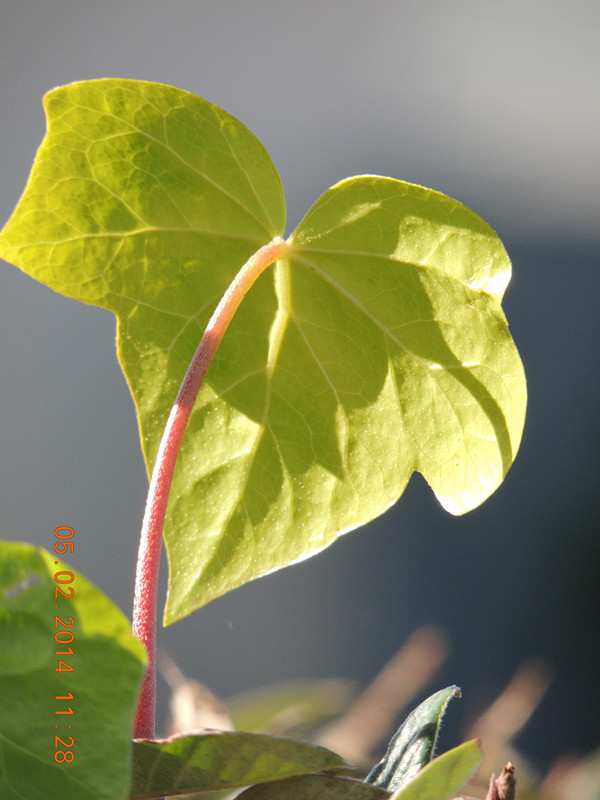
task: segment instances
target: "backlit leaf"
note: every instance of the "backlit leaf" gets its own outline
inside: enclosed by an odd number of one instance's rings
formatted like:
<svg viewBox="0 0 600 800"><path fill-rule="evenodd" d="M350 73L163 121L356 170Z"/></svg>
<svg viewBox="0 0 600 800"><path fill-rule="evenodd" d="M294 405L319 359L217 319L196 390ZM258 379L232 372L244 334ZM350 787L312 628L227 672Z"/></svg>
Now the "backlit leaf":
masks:
<svg viewBox="0 0 600 800"><path fill-rule="evenodd" d="M175 474L165 532L171 571L165 622L172 622L237 586L321 550L341 535L382 513L399 498L414 470L421 471L446 509L457 515L477 506L501 483L519 447L526 399L524 373L499 303L510 274L510 262L497 236L480 218L457 202L438 193L392 179L364 176L337 183L317 201L290 239L286 255L259 278L242 303L212 363L192 415ZM233 276L255 250L283 232L285 212L279 177L265 149L239 122L206 101L172 87L127 80L106 80L74 84L47 94L48 133L39 151L26 191L0 238L0 255L59 292L112 310L118 317L118 354L136 403L147 467L150 473L169 410L211 312Z"/></svg>

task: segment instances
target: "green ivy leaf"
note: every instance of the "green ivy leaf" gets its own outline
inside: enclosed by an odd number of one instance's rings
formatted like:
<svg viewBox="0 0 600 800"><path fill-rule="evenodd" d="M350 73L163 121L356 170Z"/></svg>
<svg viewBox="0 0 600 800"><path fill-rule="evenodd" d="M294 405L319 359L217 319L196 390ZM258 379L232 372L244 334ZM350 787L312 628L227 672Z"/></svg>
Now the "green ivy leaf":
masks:
<svg viewBox="0 0 600 800"><path fill-rule="evenodd" d="M95 587L52 554L33 545L2 542L0 546L0 770L0 796L5 800L68 800L123 800L127 797L131 770L131 737L135 707L146 661L144 650L133 636L125 616ZM71 644L56 644L55 632L68 630L59 623L55 626L55 615L69 626L75 637ZM75 576L72 582L56 583L55 574L66 570ZM54 758L58 751L74 753L74 760L58 763ZM67 595L74 588L72 600L54 591L58 585ZM74 655L56 655L55 651L68 651L70 646ZM58 672L59 660L71 667ZM55 714L71 707L73 714ZM54 700L71 695L73 700ZM54 740L57 735L64 744Z"/></svg>
<svg viewBox="0 0 600 800"><path fill-rule="evenodd" d="M145 800L159 796L230 789L323 770L340 769L348 766L341 757L317 745L282 737L248 733L211 731L190 735L179 735L161 740L134 740L132 786L129 800Z"/></svg>
<svg viewBox="0 0 600 800"><path fill-rule="evenodd" d="M446 800L454 795L476 772L483 760L483 755L476 740L471 740L439 756L422 769L412 781L397 792L392 795L392 800Z"/></svg>
<svg viewBox="0 0 600 800"><path fill-rule="evenodd" d="M366 778L366 782L392 792L396 792L412 780L423 767L431 761L437 740L440 724L448 704L453 697L460 697L460 689L456 686L451 686L432 695L417 707L406 719L390 742L386 755L372 770Z"/></svg>
<svg viewBox="0 0 600 800"><path fill-rule="evenodd" d="M260 363L238 363L258 317L248 302L216 355L194 424L204 446L198 458L198 445L190 436L183 447L171 506L172 522L181 535L166 536L174 570L165 616L170 623L231 588L325 548L341 534L378 516L399 498L414 470L422 472L447 510L460 514L480 504L502 481L517 452L523 426L526 392L523 370L499 302L510 273L510 263L498 238L481 219L455 201L435 192L384 178L352 178L332 188L316 203L291 239L288 259L278 261L273 274L277 305Z"/></svg>
<svg viewBox="0 0 600 800"><path fill-rule="evenodd" d="M479 217L456 201L431 190L386 178L368 176L349 179L333 187L315 204L294 234L294 289L290 301L301 350L305 351L314 394L329 396L320 411L337 434L329 449L322 448L321 460L346 479L332 494L340 511L339 527L355 524L346 508L370 507L369 514L380 513L399 497L414 469L422 473L446 510L458 515L476 507L500 485L519 447L526 399L523 369L499 305L512 268L499 238ZM369 480L371 493L356 489Z"/></svg>
<svg viewBox="0 0 600 800"><path fill-rule="evenodd" d="M446 509L459 514L477 506L502 482L519 446L527 394L522 366L499 303L510 274L510 262L497 236L480 218L454 200L435 192L388 178L358 177L336 184L317 201L289 241L288 255L259 278L240 307L212 363L191 418L174 477L165 535L171 570L165 622L169 624L237 586L321 550L341 535L382 513L399 498L414 470L421 471ZM265 149L239 122L202 99L170 87L128 80L103 80L70 85L47 94L48 130L23 197L0 237L0 255L59 292L112 310L118 317L118 354L137 406L146 465L150 473L170 407L204 328L226 286L251 253L283 231L285 212L279 177Z"/></svg>

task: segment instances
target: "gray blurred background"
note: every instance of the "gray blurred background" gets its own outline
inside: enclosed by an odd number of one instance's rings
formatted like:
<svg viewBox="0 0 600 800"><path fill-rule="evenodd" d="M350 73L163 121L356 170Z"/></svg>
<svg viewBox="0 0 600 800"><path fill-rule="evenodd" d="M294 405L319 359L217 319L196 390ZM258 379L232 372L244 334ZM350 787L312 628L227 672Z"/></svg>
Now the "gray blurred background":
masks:
<svg viewBox="0 0 600 800"><path fill-rule="evenodd" d="M452 641L452 654L430 690L457 682L465 698L448 714L446 744L459 735L458 725L504 686L524 659L538 655L554 667L554 683L517 742L542 769L564 750L588 751L599 744L598 529L598 359L600 147L600 3L546 0L395 2L178 0L0 1L0 221L6 221L23 189L45 126L40 98L50 87L82 79L126 76L176 85L211 100L244 122L269 149L285 185L290 233L313 201L334 182L353 174L378 173L436 188L472 207L498 231L513 259L514 275L504 306L528 376L530 399L522 449L503 486L483 507L460 519L447 516L417 475L394 510L312 559L242 588L158 635L183 670L224 696L286 678L341 676L366 683L418 625L432 622L443 626ZM73 525L78 543L71 563L99 585L129 615L139 531L147 488L133 405L115 357L113 315L63 299L4 263L0 275L0 537L52 547L55 526ZM161 713L167 692L161 681Z"/></svg>

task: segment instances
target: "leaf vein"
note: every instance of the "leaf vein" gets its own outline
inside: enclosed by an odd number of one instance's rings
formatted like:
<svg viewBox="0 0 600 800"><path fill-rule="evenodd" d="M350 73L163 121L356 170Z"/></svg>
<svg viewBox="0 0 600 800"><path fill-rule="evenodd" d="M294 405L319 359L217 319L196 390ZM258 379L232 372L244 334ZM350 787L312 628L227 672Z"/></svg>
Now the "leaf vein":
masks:
<svg viewBox="0 0 600 800"><path fill-rule="evenodd" d="M157 138L148 132L141 129L128 120L123 120L135 130L141 136L146 138L169 152L186 167L215 188L228 198L258 224L270 238L272 234L267 230L261 220L237 198L229 192L217 182L188 161L167 142L162 142ZM132 131L128 131L121 134L114 134L110 137L105 137L104 140L130 135ZM164 113L162 118L166 119ZM246 174L245 170L241 170Z"/></svg>

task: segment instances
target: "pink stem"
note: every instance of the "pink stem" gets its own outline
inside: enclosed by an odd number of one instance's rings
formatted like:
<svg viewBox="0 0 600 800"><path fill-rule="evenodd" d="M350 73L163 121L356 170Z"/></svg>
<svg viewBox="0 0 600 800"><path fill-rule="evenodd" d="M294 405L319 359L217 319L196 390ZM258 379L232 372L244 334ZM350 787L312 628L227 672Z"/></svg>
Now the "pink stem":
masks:
<svg viewBox="0 0 600 800"><path fill-rule="evenodd" d="M175 466L184 433L198 392L216 350L234 314L243 298L259 275L285 251L287 243L278 237L254 253L238 273L226 291L211 318L186 373L167 421L156 459L151 479L141 534L136 574L132 626L135 637L144 645L148 655L148 665L138 705L134 730L134 738L154 738L155 719L157 582L165 514Z"/></svg>

